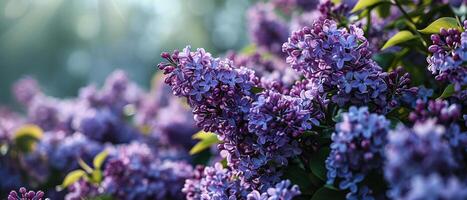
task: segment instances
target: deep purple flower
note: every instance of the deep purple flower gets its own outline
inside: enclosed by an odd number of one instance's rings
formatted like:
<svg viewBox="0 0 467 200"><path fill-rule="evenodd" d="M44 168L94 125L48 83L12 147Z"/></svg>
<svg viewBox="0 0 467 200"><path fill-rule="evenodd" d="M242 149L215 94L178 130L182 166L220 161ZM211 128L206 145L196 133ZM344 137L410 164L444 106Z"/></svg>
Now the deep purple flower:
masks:
<svg viewBox="0 0 467 200"><path fill-rule="evenodd" d="M465 175L459 159L453 155L452 149L444 136L446 133L446 128L435 124L432 119L422 123L416 123L412 129L400 126L395 130L390 132L389 137L389 142L386 149L386 155L385 176L391 188L388 193L391 198L400 199L416 199L420 193L424 184L431 189L424 194L431 194L430 198L441 199L447 195L456 195L455 190L459 186L452 185L452 187L446 185L454 184L453 178L459 176L460 180L465 180ZM445 190L448 187L454 191ZM466 197L464 192L461 199Z"/></svg>
<svg viewBox="0 0 467 200"><path fill-rule="evenodd" d="M467 32L461 32L455 28L447 29L441 28L440 34L434 34L430 37L433 43L428 49L433 55L427 58L427 62L429 63L428 70L432 72L436 77L437 80L446 81L446 80L453 84L456 91L460 91L467 83L467 68L465 63L467 62Z"/></svg>
<svg viewBox="0 0 467 200"><path fill-rule="evenodd" d="M8 196L8 200L48 200L48 198L44 198L44 192L40 191L35 192L31 190L29 191L27 191L27 189L23 187L22 186L19 190L20 195L15 191L14 190L10 192Z"/></svg>
<svg viewBox="0 0 467 200"><path fill-rule="evenodd" d="M287 24L280 18L275 14L272 5L263 3L259 3L254 6L248 11L248 28L250 36L253 42L259 46L257 47L263 48L268 51L281 57L286 56L282 53L281 46L282 44L287 41L289 30Z"/></svg>
<svg viewBox="0 0 467 200"><path fill-rule="evenodd" d="M182 188L185 179L192 177L192 166L183 161L163 160L152 150L145 144L135 142L128 145L119 146L114 153L109 159L105 167L102 185L103 193L119 199L182 199L180 191Z"/></svg>
<svg viewBox="0 0 467 200"><path fill-rule="evenodd" d="M386 136L389 129L389 123L384 116L370 113L366 107L358 108L354 107L350 107L349 112L343 114L343 121L336 125L336 131L332 136L331 152L326 161L328 184L332 184L337 180L340 189L349 190L348 199L352 199L351 197L357 195L364 195L362 198L372 197L368 192L367 186L361 184L367 174L374 170L378 171L383 166L384 156L384 147L386 143Z"/></svg>
<svg viewBox="0 0 467 200"><path fill-rule="evenodd" d="M294 197L299 195L300 193L299 189L297 185L292 185L289 180L284 180L279 182L270 188L267 188L262 192L246 186L242 184L239 176L230 169L222 167L221 163L217 163L212 167L207 167L194 178L186 180L183 192L186 193L186 198L189 200L215 200L222 199L255 200L278 199L290 200Z"/></svg>
<svg viewBox="0 0 467 200"><path fill-rule="evenodd" d="M23 105L29 105L32 101L34 97L42 93L41 92L41 91L38 84L36 80L30 77L25 77L16 82L13 87L13 93L17 101Z"/></svg>

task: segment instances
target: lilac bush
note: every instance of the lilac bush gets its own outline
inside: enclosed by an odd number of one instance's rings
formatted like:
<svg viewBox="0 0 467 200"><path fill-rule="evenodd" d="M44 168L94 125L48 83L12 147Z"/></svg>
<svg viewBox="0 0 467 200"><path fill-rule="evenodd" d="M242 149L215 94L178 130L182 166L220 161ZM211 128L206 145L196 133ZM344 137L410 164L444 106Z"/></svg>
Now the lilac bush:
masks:
<svg viewBox="0 0 467 200"><path fill-rule="evenodd" d="M24 113L0 107L0 188L1 195L22 186L46 192L34 192L21 188L19 193L12 191L7 199L41 199L45 196L55 199L157 199L220 200L365 199L466 199L467 139L467 21L462 13L467 4L460 1L372 1L354 0L334 1L272 0L255 3L246 13L248 35L252 42L242 50L230 50L224 54L214 55L202 48L195 49L188 45L184 49L161 54L163 61L156 66L162 72L155 76L151 90L146 91L130 80L123 71L118 70L109 75L102 86L91 84L79 90L77 97L59 98L47 95L32 77L24 77L13 86L12 91Z"/></svg>

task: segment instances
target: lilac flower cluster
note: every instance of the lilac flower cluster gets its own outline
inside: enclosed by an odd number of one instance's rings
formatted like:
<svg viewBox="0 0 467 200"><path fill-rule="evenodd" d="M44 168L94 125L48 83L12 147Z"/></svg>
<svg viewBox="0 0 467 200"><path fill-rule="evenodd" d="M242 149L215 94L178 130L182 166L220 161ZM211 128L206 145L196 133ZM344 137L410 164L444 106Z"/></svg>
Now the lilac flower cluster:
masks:
<svg viewBox="0 0 467 200"><path fill-rule="evenodd" d="M20 194L19 194L15 191L11 191L9 195L8 196L8 200L43 200L48 200L48 198L44 198L44 192L40 191L35 192L31 190L29 191L27 191L27 189L23 187L22 186L19 190Z"/></svg>
<svg viewBox="0 0 467 200"><path fill-rule="evenodd" d="M371 196L368 192L368 187L361 184L367 174L382 167L384 159L384 147L386 143L386 136L389 129L389 123L384 116L370 113L366 107L356 108L358 107L350 107L349 112L342 115L343 120L336 125L336 132L332 134L331 152L326 162L328 184L333 184L337 179L339 183L339 188L343 190L351 190L347 196L348 199L353 199L352 196L361 195L363 199ZM367 191L364 193L361 191Z"/></svg>
<svg viewBox="0 0 467 200"><path fill-rule="evenodd" d="M37 148L32 154L25 157L28 162L31 166L37 165L36 160L43 160L45 169L49 167L66 173L74 169L78 168L78 160L82 159L89 162L100 152L103 150L102 145L88 138L84 134L76 133L67 137L65 132L60 131L52 133L46 133L43 139L39 141ZM43 171L38 173L44 175Z"/></svg>
<svg viewBox="0 0 467 200"><path fill-rule="evenodd" d="M207 167L194 179L188 179L182 191L187 194L187 199L190 200L232 199L247 200L255 200L278 199L291 200L300 193L298 186L294 185L288 180L281 181L274 186L262 193L249 187L244 187L236 174L228 168L223 168L220 163L216 163L213 167Z"/></svg>
<svg viewBox="0 0 467 200"><path fill-rule="evenodd" d="M413 122L422 122L426 121L430 119L435 119L439 124L448 125L459 120L461 117L461 107L456 104L449 104L449 102L445 100L432 100L425 102L419 99L416 103L415 110L409 114L409 119Z"/></svg>
<svg viewBox="0 0 467 200"><path fill-rule="evenodd" d="M6 192L22 185L27 185L47 191L47 196L59 199L65 198L71 200L92 197L108 196L116 198L123 194L115 192L127 190L127 175L133 175L133 186L139 189L130 195L137 199L142 195L162 199L171 198L182 199L181 190L185 179L191 177L193 167L188 163L187 150L192 147L191 135L197 131L190 112L177 101L163 100L171 97L169 93L159 92L145 93L129 80L123 71L116 71L108 77L102 89L99 90L93 85L81 89L78 98L62 99L47 96L42 92L34 79L30 78L21 79L12 89L18 101L26 108L27 116L23 118L2 108L0 112L0 175L6 178L0 182L0 192ZM91 164L94 157L105 148L113 149L116 145L122 145L121 150L115 151L110 162L105 162L103 168L111 171L103 171L103 180L107 182L97 183L82 179L68 188L68 191L56 191L55 186L60 184L67 173L80 168L79 159ZM14 138L15 131L27 123L39 126L43 133L30 152L18 151ZM152 186L159 187L157 194L145 185L147 180L153 181ZM150 143L157 151L146 152ZM121 174L111 174L118 169L123 170ZM127 160L134 160L137 166L127 162ZM138 142L134 145L125 146L131 142Z"/></svg>
<svg viewBox="0 0 467 200"><path fill-rule="evenodd" d="M283 51L288 54L287 61L292 67L309 79L310 89L313 96L325 96L328 94L332 94L331 100L341 106L349 104L356 105L360 105L375 104L377 110L381 112L386 112L398 104L398 97L408 92L416 92L416 88L408 88L407 85L410 81L409 76L400 69L389 73L383 72L381 68L371 59L371 53L368 47L368 43L361 29L351 24L349 29L343 28L338 28L336 22L326 19L320 19L313 24L311 28L305 27L300 30L293 33L287 42L283 46Z"/></svg>
<svg viewBox="0 0 467 200"><path fill-rule="evenodd" d="M318 5L319 4L319 0L273 0L272 3L273 4L275 8L280 9L287 13L291 12L295 10L308 11L315 9Z"/></svg>
<svg viewBox="0 0 467 200"><path fill-rule="evenodd" d="M231 59L235 66L244 66L249 68L254 71L256 76L260 79L260 86L266 89L278 91L282 93L287 93L293 83L299 78L296 72L292 69L281 59L274 57L268 57L267 53L260 51L250 55L238 54L231 52L227 55L227 58Z"/></svg>
<svg viewBox="0 0 467 200"><path fill-rule="evenodd" d="M117 151L114 156L109 159L104 171L104 178L102 183L103 193L107 194L120 199L182 199L180 191L186 179L192 177L192 167L187 162L181 161L162 160L158 158L156 152L152 151L147 145L140 143L130 143L132 144L117 147Z"/></svg>
<svg viewBox="0 0 467 200"><path fill-rule="evenodd" d="M282 57L286 56L282 52L281 47L284 42L287 41L288 34L289 32L287 24L283 21L272 11L273 9L272 5L268 4L257 4L248 11L249 30L251 39L258 47L263 48L268 51Z"/></svg>
<svg viewBox="0 0 467 200"><path fill-rule="evenodd" d="M249 91L258 84L258 80L251 71L245 68L234 68L229 60L222 60L213 58L202 49L192 52L188 46L182 54L176 52L172 55L162 54L169 63L162 63L158 66L168 74L166 81L172 88L176 95L187 97L189 103L193 109L197 123L206 131L217 133L222 142L219 146L221 153L227 160L230 167L241 172L242 184L251 185L262 190L279 181L280 171L275 170L280 166L287 165L287 159L301 153L297 147L298 143L292 139L299 136L305 131L318 124L318 122L324 115L320 110L312 108L315 104L311 100L304 100L274 92L264 92L258 96Z"/></svg>
<svg viewBox="0 0 467 200"><path fill-rule="evenodd" d="M80 200L85 197L95 197L100 195L100 193L98 187L82 179L71 185L65 197L65 200Z"/></svg>
<svg viewBox="0 0 467 200"><path fill-rule="evenodd" d="M333 19L341 23L345 23L346 21L350 19L351 12L350 12L357 2L356 0L343 0L338 3L335 3L331 0L325 0L319 5L318 9L320 12L322 17L329 19Z"/></svg>
<svg viewBox="0 0 467 200"><path fill-rule="evenodd" d="M0 177L2 177L2 179L0 182L0 193L2 192L6 192L17 188L24 184L24 182L22 179L22 174L21 169L18 162L16 162L11 158L7 155L1 155L0 153Z"/></svg>
<svg viewBox="0 0 467 200"><path fill-rule="evenodd" d="M390 132L386 152L387 161L385 167L385 176L390 185L390 189L388 194L391 198L400 199L463 199L467 198L467 193L460 188L465 187L465 173L462 172L465 166L462 160L457 159L452 150L448 142L445 138L446 128L440 125L436 125L434 120L428 120L424 122L415 124L412 129L400 125L396 130Z"/></svg>
<svg viewBox="0 0 467 200"><path fill-rule="evenodd" d="M448 81L453 84L456 91L460 91L467 83L467 68L465 63L467 62L467 31L461 32L455 28L447 29L441 28L440 33L431 35L431 39L433 43L428 49L433 55L427 58L427 62L429 63L428 70L432 72L436 77L437 80ZM464 29L467 28L467 21L464 21Z"/></svg>

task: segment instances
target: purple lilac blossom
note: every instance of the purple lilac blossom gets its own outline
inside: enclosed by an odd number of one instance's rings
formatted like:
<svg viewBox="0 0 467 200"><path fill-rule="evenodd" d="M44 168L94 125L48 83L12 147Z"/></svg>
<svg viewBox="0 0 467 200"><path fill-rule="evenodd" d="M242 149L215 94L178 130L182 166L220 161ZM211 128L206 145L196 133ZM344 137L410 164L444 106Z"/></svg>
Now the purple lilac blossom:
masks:
<svg viewBox="0 0 467 200"><path fill-rule="evenodd" d="M22 174L20 165L11 158L10 155L1 155L0 153L0 177L2 177L1 181L0 182L0 193L15 189L21 186L24 182L22 179L23 172Z"/></svg>
<svg viewBox="0 0 467 200"><path fill-rule="evenodd" d="M273 56L269 56L265 53L259 50L251 55L237 54L230 52L228 53L227 58L231 59L236 66L244 66L251 69L255 71L255 75L260 79L260 86L266 89L278 91L282 93L286 93L297 79L299 79L298 74L286 64L284 60Z"/></svg>
<svg viewBox="0 0 467 200"><path fill-rule="evenodd" d="M188 103L192 107L195 120L199 126L208 131L216 133L223 142L219 146L222 155L227 158L229 165L238 168L239 164L246 166L251 166L254 162L250 159L254 157L253 145L256 141L254 135L248 133L248 128L247 119L251 104L254 100L254 94L249 91L259 82L251 70L242 67L240 68L233 67L231 61L212 58L210 54L205 52L204 49L199 49L195 52L191 52L190 47L186 47L183 53L176 52L171 56L167 54L163 54L163 58L167 59L170 63L162 63L158 66L167 74L166 83L170 85L175 95L187 97Z"/></svg>
<svg viewBox="0 0 467 200"><path fill-rule="evenodd" d="M17 114L6 108L0 107L0 145L5 144L10 144L15 130L25 123L25 119L24 119Z"/></svg>
<svg viewBox="0 0 467 200"><path fill-rule="evenodd" d="M192 167L184 161L161 160L154 151L151 150L146 144L134 142L130 144L117 147L115 154L110 157L105 167L102 185L104 193L120 199L182 199L180 191L182 188L185 179L192 177Z"/></svg>
<svg viewBox="0 0 467 200"><path fill-rule="evenodd" d="M68 190L68 192L65 197L65 200L81 200L84 198L90 198L94 197L99 196L100 193L97 187L88 182L83 180L80 180L72 184Z"/></svg>
<svg viewBox="0 0 467 200"><path fill-rule="evenodd" d="M248 11L248 28L251 40L259 47L264 49L268 51L281 57L285 57L285 54L281 50L281 44L287 41L288 33L288 27L286 23L280 18L275 14L273 8L271 4L259 3L254 6Z"/></svg>
<svg viewBox="0 0 467 200"><path fill-rule="evenodd" d="M430 100L426 102L422 100L417 100L416 103L415 110L409 114L409 120L413 122L422 122L426 121L430 119L435 119L438 124L448 125L461 119L461 106L456 104L449 104L449 102L445 100L441 100L437 99L438 100Z"/></svg>
<svg viewBox="0 0 467 200"><path fill-rule="evenodd" d="M249 187L244 187L238 177L231 169L222 167L221 163L217 163L212 167L207 167L202 171L198 170L198 175L193 179L186 180L185 185L182 191L185 193L188 200L206 200L227 199L250 200L258 200L275 199L292 200L292 198L299 195L300 191L297 185L292 185L289 180L284 180L279 182L271 187L266 189L265 192L260 192Z"/></svg>
<svg viewBox="0 0 467 200"><path fill-rule="evenodd" d="M347 196L347 199L354 199L355 196L361 195L360 199L371 198L371 192L369 192L367 186L361 184L367 174L372 171L380 169L383 165L384 157L384 147L387 142L386 137L389 127L389 122L384 116L370 113L366 107L356 108L358 107L350 107L349 112L343 114L343 118L342 122L336 124L336 132L332 134L331 152L329 156L326 160L327 176L327 183L332 184L337 181L340 189L350 191Z"/></svg>
<svg viewBox="0 0 467 200"><path fill-rule="evenodd" d="M371 59L371 52L368 47L368 42L363 35L363 31L354 25L350 25L350 29L342 28L338 28L336 22L326 19L322 19L315 21L311 28L305 27L298 31L294 32L287 42L283 46L283 51L288 53L287 61L292 67L309 79L310 89L311 96L327 96L330 92L332 95L332 101L342 107L347 104L356 105L366 105L371 104L374 110L384 113L389 111L397 105L401 96L408 92L411 93L416 93L417 88L407 88L410 82L409 75L400 68L391 72L383 72L381 68Z"/></svg>
<svg viewBox="0 0 467 200"><path fill-rule="evenodd" d="M180 99L176 99L173 97L168 106L160 109L156 118L156 124L154 128L162 132L167 139L169 144L173 146L181 146L187 149L191 148L194 144L194 140L192 139L192 135L200 130L196 125L190 110L187 106L183 105Z"/></svg>
<svg viewBox="0 0 467 200"><path fill-rule="evenodd" d="M30 104L36 95L41 94L41 91L38 84L36 80L30 77L26 77L17 81L14 85L12 90L14 95L16 99L20 104L25 105L25 106Z"/></svg>
<svg viewBox="0 0 467 200"><path fill-rule="evenodd" d="M335 20L340 23L344 23L348 21L348 20L351 21L351 11L357 2L357 0L343 0L338 3L335 3L331 0L325 0L319 5L318 9L321 13L321 16L324 18L331 19Z"/></svg>
<svg viewBox="0 0 467 200"><path fill-rule="evenodd" d="M102 145L94 141L89 139L81 133L75 133L69 136L63 131L56 132L46 132L38 144L35 152L29 156L36 157L36 156L46 158L47 165L53 168L65 173L78 168L78 160L82 159L85 161L89 162L103 149ZM37 164L34 161L31 165Z"/></svg>
<svg viewBox="0 0 467 200"><path fill-rule="evenodd" d="M297 98L288 97L272 92L265 92L259 97L249 91L259 83L252 71L242 67L237 68L232 65L230 60L214 59L202 49L192 52L188 46L183 53L176 52L171 56L166 53L162 55L170 63L162 63L158 66L168 74L166 81L172 88L175 95L187 97L189 103L193 110L197 124L205 130L216 133L222 142L218 147L222 156L226 158L230 167L241 172L242 183L263 190L280 180L281 173L277 169L287 164L287 159L300 153L297 148L287 148L294 151L283 151L280 147L296 147L296 141L292 139L298 136L317 122L324 115L314 110L307 110L303 109L311 104L312 99L304 101ZM284 133L277 133L265 131L264 126L275 125L286 127L287 123L279 122L284 119L299 120L295 122L288 122L295 127L284 128ZM280 103L280 107L274 107L276 103ZM270 99L268 95L274 96Z"/></svg>
<svg viewBox="0 0 467 200"><path fill-rule="evenodd" d="M305 11L309 11L313 10L318 6L320 1L318 0L272 0L271 2L274 7L283 11L286 13L288 13L292 12L296 10Z"/></svg>
<svg viewBox="0 0 467 200"><path fill-rule="evenodd" d="M297 185L292 185L292 183L288 180L283 180L275 185L275 186L270 188L265 192L261 193L261 194L257 191L256 190L247 195L247 200L291 200L295 197L301 194L301 193Z"/></svg>
<svg viewBox="0 0 467 200"><path fill-rule="evenodd" d="M447 29L441 28L439 34L434 34L430 37L433 43L428 49L433 55L427 58L428 66L428 70L432 72L437 80L448 81L453 84L456 91L462 90L467 84L467 68L465 63L467 62L467 31L461 32L455 28ZM467 21L464 21L464 29L467 28Z"/></svg>
<svg viewBox="0 0 467 200"><path fill-rule="evenodd" d="M19 190L19 194L15 191L14 190L10 192L8 196L8 200L48 200L48 198L44 198L44 192L40 191L35 192L31 190L29 191L27 191L27 189L23 187L22 186Z"/></svg>
<svg viewBox="0 0 467 200"><path fill-rule="evenodd" d="M419 199L421 190L431 197L427 199L445 199L442 197L454 197L457 195L465 195L460 198L453 199L466 199L465 192L459 194L456 190L458 184L465 184L465 181L458 183L455 179L465 180L465 175L462 171L464 169L456 159L448 142L444 137L447 129L443 126L435 124L435 120L428 120L421 123L416 123L412 129L400 125L395 130L390 132L388 136L388 144L385 151L387 160L384 169L386 179L391 187L387 194L392 198L399 199ZM426 186L429 188L420 188ZM448 190L444 189L449 186Z"/></svg>

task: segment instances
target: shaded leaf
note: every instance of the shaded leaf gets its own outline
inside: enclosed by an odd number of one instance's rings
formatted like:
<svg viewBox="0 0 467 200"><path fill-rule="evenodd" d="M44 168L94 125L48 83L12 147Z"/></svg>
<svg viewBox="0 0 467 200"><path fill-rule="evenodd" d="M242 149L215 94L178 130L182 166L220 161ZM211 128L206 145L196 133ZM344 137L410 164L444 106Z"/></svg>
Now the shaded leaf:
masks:
<svg viewBox="0 0 467 200"><path fill-rule="evenodd" d="M252 87L250 91L254 94L257 94L262 92L263 90L264 92L264 88L258 87Z"/></svg>
<svg viewBox="0 0 467 200"><path fill-rule="evenodd" d="M41 128L35 125L29 124L27 124L17 129L14 135L13 140L15 144L19 149L20 151L24 152L28 152L32 151L35 147L37 141L41 139L43 136L43 132Z"/></svg>
<svg viewBox="0 0 467 200"><path fill-rule="evenodd" d="M190 153L191 155L196 154L210 147L215 144L219 143L220 142L216 135L211 133L210 135L205 137L203 135L203 139L196 144L190 151Z"/></svg>
<svg viewBox="0 0 467 200"><path fill-rule="evenodd" d="M322 187L315 192L311 200L342 200L340 199L344 200L345 198L345 194L344 192L331 189L325 186L323 187Z"/></svg>
<svg viewBox="0 0 467 200"><path fill-rule="evenodd" d="M440 29L443 28L447 29L452 28L456 28L460 30L460 28L455 18L447 17L443 17L433 22L425 28L421 30L418 31L425 34L439 33Z"/></svg>
<svg viewBox="0 0 467 200"><path fill-rule="evenodd" d="M108 157L108 152L105 150L101 152L97 155L95 157L93 160L93 165L95 169L101 169L102 165L107 157Z"/></svg>
<svg viewBox="0 0 467 200"><path fill-rule="evenodd" d="M91 179L93 183L100 183L102 180L103 175L101 170L94 170L91 174Z"/></svg>
<svg viewBox="0 0 467 200"><path fill-rule="evenodd" d="M292 183L297 184L300 188L301 189L309 188L313 185L308 174L303 169L298 166L294 165L291 165L287 167L288 168L284 171L284 175L285 179L289 179Z"/></svg>
<svg viewBox="0 0 467 200"><path fill-rule="evenodd" d="M442 99L447 98L453 95L455 90L454 91L454 86L453 84L449 84L444 90L440 97L438 97Z"/></svg>
<svg viewBox="0 0 467 200"><path fill-rule="evenodd" d="M389 2L385 0L359 0L352 10L351 12L355 12L361 10L375 5L380 3Z"/></svg>
<svg viewBox="0 0 467 200"><path fill-rule="evenodd" d="M78 161L78 163L82 169L88 173L92 173L94 170L84 161L80 158Z"/></svg>
<svg viewBox="0 0 467 200"><path fill-rule="evenodd" d="M254 54L257 50L257 48L255 44L250 44L246 46L240 50L240 52L241 54L250 55Z"/></svg>
<svg viewBox="0 0 467 200"><path fill-rule="evenodd" d="M397 33L386 42L383 46L381 50L383 50L387 48L391 47L404 42L417 38L418 37L414 35L409 31L404 30Z"/></svg>
<svg viewBox="0 0 467 200"><path fill-rule="evenodd" d="M325 165L325 161L327 158L330 152L330 148L328 147L322 147L317 153L313 154L313 156L310 161L310 168L313 174L319 178L324 181L326 181L327 177L326 173L327 171Z"/></svg>

